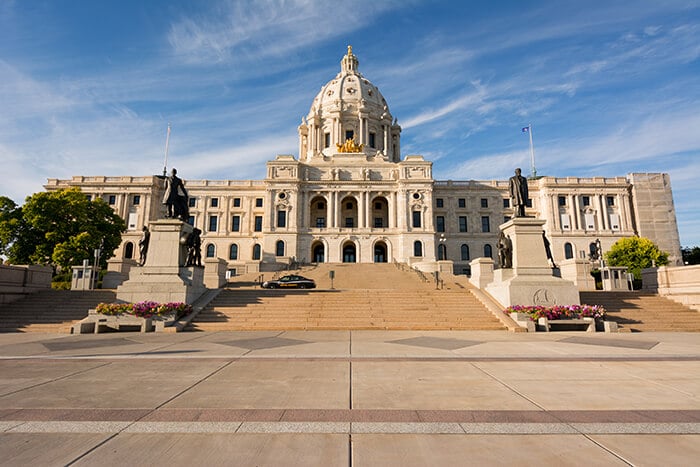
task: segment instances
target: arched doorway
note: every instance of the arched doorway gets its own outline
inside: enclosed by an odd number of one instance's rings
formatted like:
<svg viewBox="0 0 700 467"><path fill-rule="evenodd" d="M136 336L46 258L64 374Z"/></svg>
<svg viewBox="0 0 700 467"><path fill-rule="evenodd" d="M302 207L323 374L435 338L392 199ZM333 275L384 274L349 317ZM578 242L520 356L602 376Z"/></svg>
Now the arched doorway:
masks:
<svg viewBox="0 0 700 467"><path fill-rule="evenodd" d="M346 196L342 201L340 205L340 227L347 228L355 228L359 227L358 220L358 202L354 197L350 196Z"/></svg>
<svg viewBox="0 0 700 467"><path fill-rule="evenodd" d="M325 198L321 196L315 196L310 203L310 210L309 208L310 218L309 227L322 229L329 226L327 211L327 203Z"/></svg>
<svg viewBox="0 0 700 467"><path fill-rule="evenodd" d="M385 243L380 241L375 244L374 249L374 263L387 263L387 247Z"/></svg>
<svg viewBox="0 0 700 467"><path fill-rule="evenodd" d="M128 242L125 244L124 253L124 258L127 259L132 259L134 254L134 245L132 242Z"/></svg>
<svg viewBox="0 0 700 467"><path fill-rule="evenodd" d="M445 244L439 244L438 247L438 260L446 260L447 258L447 249Z"/></svg>
<svg viewBox="0 0 700 467"><path fill-rule="evenodd" d="M312 252L313 262L317 263L321 263L325 262L325 248L323 244L324 243L317 243L312 247Z"/></svg>
<svg viewBox="0 0 700 467"><path fill-rule="evenodd" d="M376 228L389 228L389 215L388 202L386 198L382 196L378 196L372 201L371 220L371 227Z"/></svg>
<svg viewBox="0 0 700 467"><path fill-rule="evenodd" d="M354 243L350 242L343 245L343 263L356 263L356 247Z"/></svg>

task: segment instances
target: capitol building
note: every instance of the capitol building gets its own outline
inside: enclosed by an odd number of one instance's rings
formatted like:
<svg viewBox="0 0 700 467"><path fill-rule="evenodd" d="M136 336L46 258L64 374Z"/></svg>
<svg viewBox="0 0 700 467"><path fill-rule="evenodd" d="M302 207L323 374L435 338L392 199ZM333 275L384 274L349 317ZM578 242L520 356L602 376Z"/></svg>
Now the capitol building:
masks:
<svg viewBox="0 0 700 467"><path fill-rule="evenodd" d="M401 155L401 128L379 89L359 72L359 62L350 47L340 63L340 72L320 89L298 129L299 138L298 155L279 155L267 163L265 180L184 180L189 194L190 223L202 230L202 257L224 261L229 275L286 269L291 263L350 263L401 262L425 271L435 271L440 263L449 265L455 274L470 274L470 262L479 257L497 257L496 244L500 226L512 216L506 173L503 180L435 180L432 175L432 162L419 155ZM663 173L634 173L613 178L543 177L529 180L528 216L543 219L555 262L588 258L598 239L604 252L620 238L637 235L649 238L670 255L670 264L680 264L680 244L669 176ZM143 227L163 216L164 179L156 176L75 176L68 180L48 179L46 190L77 187L92 198L101 197L126 220L127 228L115 257L125 261L138 259L138 242Z"/></svg>

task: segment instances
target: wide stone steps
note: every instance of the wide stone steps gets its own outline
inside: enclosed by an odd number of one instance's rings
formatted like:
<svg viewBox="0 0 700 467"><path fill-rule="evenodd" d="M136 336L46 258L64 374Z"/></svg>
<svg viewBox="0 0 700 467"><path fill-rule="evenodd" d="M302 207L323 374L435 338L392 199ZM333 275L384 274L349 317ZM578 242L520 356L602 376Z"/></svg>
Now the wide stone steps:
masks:
<svg viewBox="0 0 700 467"><path fill-rule="evenodd" d="M657 295L643 292L580 292L582 303L602 305L607 311L609 320L616 321L621 329L633 332L648 331L673 331L696 332L700 331L700 312L673 301Z"/></svg>
<svg viewBox="0 0 700 467"><path fill-rule="evenodd" d="M254 290L225 290L204 310L198 315L193 324L193 330L229 330L338 329L392 329L415 330L461 329L484 330L504 329L503 325L480 303L468 291L422 290L408 290L398 291L393 289L284 291L258 289Z"/></svg>
<svg viewBox="0 0 700 467"><path fill-rule="evenodd" d="M96 307L98 303L105 302L110 303L116 301L116 292L103 290L91 291L71 291L47 290L30 295L23 299L8 304L4 304L0 310L0 332L67 332L71 324L84 318L88 315L89 309Z"/></svg>

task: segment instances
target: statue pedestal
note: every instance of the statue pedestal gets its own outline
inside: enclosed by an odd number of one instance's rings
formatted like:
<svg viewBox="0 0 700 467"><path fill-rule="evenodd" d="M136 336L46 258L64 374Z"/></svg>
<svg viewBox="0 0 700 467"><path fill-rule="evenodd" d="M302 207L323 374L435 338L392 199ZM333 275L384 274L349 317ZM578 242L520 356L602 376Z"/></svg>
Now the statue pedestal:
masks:
<svg viewBox="0 0 700 467"><path fill-rule="evenodd" d="M183 302L191 304L207 290L204 284L204 268L196 266L184 267L187 256L187 250L184 241L193 230L192 226L179 220L171 219L152 221L149 226L151 233L147 258L143 267L133 267L129 272L129 279L117 288L117 299L126 302L137 302L147 300L159 302Z"/></svg>
<svg viewBox="0 0 700 467"><path fill-rule="evenodd" d="M547 257L542 234L545 221L540 219L518 217L510 220L500 226L505 235L509 237L512 243L512 269L498 269L493 272L493 281L486 285L485 290L506 307L513 305L541 305L546 306L580 304L580 299L577 287L574 283L554 276Z"/></svg>

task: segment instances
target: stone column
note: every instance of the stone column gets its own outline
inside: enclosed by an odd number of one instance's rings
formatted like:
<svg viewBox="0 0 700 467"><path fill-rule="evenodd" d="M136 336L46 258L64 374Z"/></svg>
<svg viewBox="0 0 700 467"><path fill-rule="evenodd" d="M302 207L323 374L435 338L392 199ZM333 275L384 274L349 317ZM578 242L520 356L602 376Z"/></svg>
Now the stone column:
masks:
<svg viewBox="0 0 700 467"><path fill-rule="evenodd" d="M580 214L579 203L579 195L573 195L573 201L574 221L575 229L578 230L582 230L582 226Z"/></svg>

